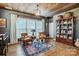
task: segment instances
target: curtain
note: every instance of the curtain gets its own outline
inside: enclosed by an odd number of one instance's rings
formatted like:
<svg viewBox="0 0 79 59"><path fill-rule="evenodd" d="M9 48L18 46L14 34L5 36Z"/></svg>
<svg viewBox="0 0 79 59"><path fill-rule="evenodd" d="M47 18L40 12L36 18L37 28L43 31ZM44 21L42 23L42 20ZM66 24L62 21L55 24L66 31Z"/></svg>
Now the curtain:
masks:
<svg viewBox="0 0 79 59"><path fill-rule="evenodd" d="M10 43L12 43L10 44L17 43L16 36L16 25L17 15L13 14L11 14L11 21L10 34Z"/></svg>

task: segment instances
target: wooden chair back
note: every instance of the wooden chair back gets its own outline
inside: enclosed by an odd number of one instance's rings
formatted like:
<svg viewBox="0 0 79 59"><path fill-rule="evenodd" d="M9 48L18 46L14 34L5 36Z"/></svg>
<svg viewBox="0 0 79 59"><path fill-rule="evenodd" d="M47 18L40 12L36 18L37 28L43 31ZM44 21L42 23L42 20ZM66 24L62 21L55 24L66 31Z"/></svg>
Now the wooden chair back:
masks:
<svg viewBox="0 0 79 59"><path fill-rule="evenodd" d="M40 32L39 35L39 39L45 39L46 37L45 33L44 32Z"/></svg>
<svg viewBox="0 0 79 59"><path fill-rule="evenodd" d="M27 33L21 33L21 37L24 37L28 35Z"/></svg>

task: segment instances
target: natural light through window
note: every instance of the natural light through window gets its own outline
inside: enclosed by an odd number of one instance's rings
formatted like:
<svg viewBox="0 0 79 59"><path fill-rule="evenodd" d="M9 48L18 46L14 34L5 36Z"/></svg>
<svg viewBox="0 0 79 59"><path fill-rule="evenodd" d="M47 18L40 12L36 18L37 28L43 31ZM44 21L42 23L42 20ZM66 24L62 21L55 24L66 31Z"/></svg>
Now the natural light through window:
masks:
<svg viewBox="0 0 79 59"><path fill-rule="evenodd" d="M35 30L35 36L38 37L39 36L39 32L42 32L43 30L44 25L43 24L42 20L36 20L38 19L33 20L35 19L23 18L18 18L16 22L16 35L17 33L16 37L19 38L21 37L21 33L26 33L30 36L32 36L32 30Z"/></svg>

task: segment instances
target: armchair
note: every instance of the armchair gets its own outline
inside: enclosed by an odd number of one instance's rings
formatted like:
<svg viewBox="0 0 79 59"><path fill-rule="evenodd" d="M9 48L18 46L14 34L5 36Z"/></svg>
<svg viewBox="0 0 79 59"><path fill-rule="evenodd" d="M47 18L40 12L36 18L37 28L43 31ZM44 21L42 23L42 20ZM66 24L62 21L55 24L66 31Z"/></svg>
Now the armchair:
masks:
<svg viewBox="0 0 79 59"><path fill-rule="evenodd" d="M40 32L39 35L39 37L40 41L45 42L46 36L44 32Z"/></svg>
<svg viewBox="0 0 79 59"><path fill-rule="evenodd" d="M22 41L24 45L29 44L32 42L32 38L27 35L29 34L25 33L22 33L21 35Z"/></svg>

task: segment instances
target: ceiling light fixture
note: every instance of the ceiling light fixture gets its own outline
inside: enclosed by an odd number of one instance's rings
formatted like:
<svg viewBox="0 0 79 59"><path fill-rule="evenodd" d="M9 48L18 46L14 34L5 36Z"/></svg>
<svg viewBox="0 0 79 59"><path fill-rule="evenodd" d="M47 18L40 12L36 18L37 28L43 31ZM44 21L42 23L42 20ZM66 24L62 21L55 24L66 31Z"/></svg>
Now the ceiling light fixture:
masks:
<svg viewBox="0 0 79 59"><path fill-rule="evenodd" d="M39 4L35 5L37 6L37 11L36 9L37 13L35 14L36 16L40 15L41 10L40 12L39 8Z"/></svg>

